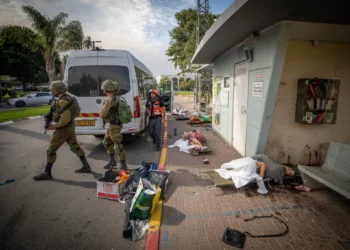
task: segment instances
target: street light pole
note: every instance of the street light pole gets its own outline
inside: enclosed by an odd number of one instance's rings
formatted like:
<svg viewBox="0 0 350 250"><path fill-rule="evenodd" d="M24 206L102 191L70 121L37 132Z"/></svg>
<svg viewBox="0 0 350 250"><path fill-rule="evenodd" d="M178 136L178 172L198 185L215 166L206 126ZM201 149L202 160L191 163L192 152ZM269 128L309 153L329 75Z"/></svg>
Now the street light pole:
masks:
<svg viewBox="0 0 350 250"><path fill-rule="evenodd" d="M95 43L101 43L101 41L92 41L92 48L94 51L95 47Z"/></svg>

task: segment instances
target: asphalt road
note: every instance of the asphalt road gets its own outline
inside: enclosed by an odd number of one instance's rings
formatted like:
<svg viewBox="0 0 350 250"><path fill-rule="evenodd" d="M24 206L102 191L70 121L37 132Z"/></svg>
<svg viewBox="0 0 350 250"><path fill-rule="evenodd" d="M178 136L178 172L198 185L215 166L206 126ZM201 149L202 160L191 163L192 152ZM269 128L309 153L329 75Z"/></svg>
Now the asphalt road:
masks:
<svg viewBox="0 0 350 250"><path fill-rule="evenodd" d="M0 186L0 249L144 249L145 240L134 242L122 238L122 232L124 221L124 205L118 202L96 198L96 179L104 173L102 166L106 163L108 156L101 144L101 139L93 136L78 136L78 140L85 152L93 171L91 174L77 174L73 171L81 166L79 159L70 150L68 145L62 146L57 155L57 159L52 171L54 180L38 182L33 181L33 176L42 171L45 164L46 149L52 132L43 135L43 118L25 121L8 126L0 126L0 182L10 179L15 179L15 182ZM129 168L134 168L144 160L150 162L158 162L159 156L150 146L145 137L135 137L126 140L125 146Z"/></svg>

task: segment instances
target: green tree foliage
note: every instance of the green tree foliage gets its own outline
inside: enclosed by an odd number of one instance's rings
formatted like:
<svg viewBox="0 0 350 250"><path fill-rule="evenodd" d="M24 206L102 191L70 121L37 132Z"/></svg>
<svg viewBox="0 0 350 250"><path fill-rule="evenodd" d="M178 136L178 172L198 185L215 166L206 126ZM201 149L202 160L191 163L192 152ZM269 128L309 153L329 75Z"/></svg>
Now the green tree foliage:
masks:
<svg viewBox="0 0 350 250"><path fill-rule="evenodd" d="M194 90L195 82L194 80L190 79L187 81L186 80L186 84L185 87L186 91L192 91Z"/></svg>
<svg viewBox="0 0 350 250"><path fill-rule="evenodd" d="M85 37L85 38L83 42L83 47L84 49L88 49L92 48L92 41L90 36L89 36Z"/></svg>
<svg viewBox="0 0 350 250"><path fill-rule="evenodd" d="M55 72L57 72L56 67L57 60L58 55L57 51L67 50L72 49L82 49L84 42L84 36L83 31L81 25L79 21L72 21L66 27L65 25L68 14L62 12L58 13L55 17L51 18L46 16L42 14L30 5L25 5L21 7L27 15L34 29L38 33L39 40L42 46L45 60L46 71L48 75L50 82L54 80Z"/></svg>
<svg viewBox="0 0 350 250"><path fill-rule="evenodd" d="M24 83L29 82L44 82L48 80L48 77L45 70L45 60L43 54L43 49L42 45L39 41L39 38L37 34L28 28L19 26L5 26L0 29L0 75L10 75L15 77Z"/></svg>
<svg viewBox="0 0 350 250"><path fill-rule="evenodd" d="M187 9L174 14L178 25L169 32L170 40L169 48L167 49L166 53L170 58L169 60L173 62L175 67L180 69L182 74L187 72L191 72L191 58L194 54L196 49L196 35L197 15L197 11L193 9ZM217 15L209 14L209 21L210 27L214 22L217 17ZM205 32L204 30L201 32Z"/></svg>
<svg viewBox="0 0 350 250"><path fill-rule="evenodd" d="M62 28L60 36L61 36L57 46L61 51L65 51L73 49L74 50L82 50L84 46L84 34L82 26L80 22L78 21L71 21L69 24Z"/></svg>

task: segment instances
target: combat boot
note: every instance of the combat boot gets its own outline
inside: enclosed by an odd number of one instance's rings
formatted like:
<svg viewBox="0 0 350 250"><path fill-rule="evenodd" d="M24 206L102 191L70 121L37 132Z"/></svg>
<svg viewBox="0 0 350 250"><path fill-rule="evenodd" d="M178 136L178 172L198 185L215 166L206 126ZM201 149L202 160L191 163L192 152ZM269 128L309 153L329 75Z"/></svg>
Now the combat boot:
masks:
<svg viewBox="0 0 350 250"><path fill-rule="evenodd" d="M47 163L45 167L45 171L42 173L38 175L33 177L34 180L37 181L44 180L48 180L52 179L51 170L53 163Z"/></svg>
<svg viewBox="0 0 350 250"><path fill-rule="evenodd" d="M127 168L126 162L125 161L121 161L120 164L121 164L121 168L119 169L123 170L126 170Z"/></svg>
<svg viewBox="0 0 350 250"><path fill-rule="evenodd" d="M110 161L104 166L102 167L105 169L116 168L117 164L117 163L114 157L114 154L109 155L110 157Z"/></svg>
<svg viewBox="0 0 350 250"><path fill-rule="evenodd" d="M75 169L75 173L84 173L91 172L91 168L87 161L85 156L81 156L80 159L83 165L82 167L76 170Z"/></svg>

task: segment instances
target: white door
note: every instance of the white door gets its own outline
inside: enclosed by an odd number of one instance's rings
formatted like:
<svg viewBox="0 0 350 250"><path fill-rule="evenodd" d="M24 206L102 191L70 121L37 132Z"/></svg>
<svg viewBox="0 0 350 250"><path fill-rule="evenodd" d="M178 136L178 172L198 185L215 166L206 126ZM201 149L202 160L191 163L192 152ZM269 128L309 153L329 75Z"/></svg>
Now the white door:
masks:
<svg viewBox="0 0 350 250"><path fill-rule="evenodd" d="M233 109L234 107L233 128L233 146L244 158L246 151L246 142L247 120L247 114L248 92L248 77L249 67L248 69L249 63L245 63L241 64L235 66L235 75L234 98L234 104Z"/></svg>

